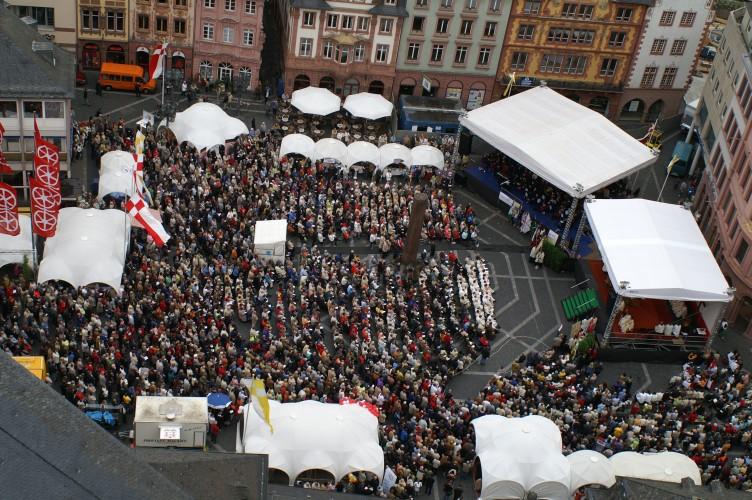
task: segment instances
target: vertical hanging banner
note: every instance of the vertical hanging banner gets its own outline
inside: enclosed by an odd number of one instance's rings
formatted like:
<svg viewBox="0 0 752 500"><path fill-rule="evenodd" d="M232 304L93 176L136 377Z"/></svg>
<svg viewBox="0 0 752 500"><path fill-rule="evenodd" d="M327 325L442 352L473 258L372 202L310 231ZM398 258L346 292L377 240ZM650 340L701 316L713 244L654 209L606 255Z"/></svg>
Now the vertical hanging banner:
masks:
<svg viewBox="0 0 752 500"><path fill-rule="evenodd" d="M11 236L17 236L20 232L20 228L18 212L18 202L16 189L5 183L0 182L0 234L5 234Z"/></svg>
<svg viewBox="0 0 752 500"><path fill-rule="evenodd" d="M34 123L35 141L34 172L34 178L30 179L31 191L31 207L32 229L34 233L44 237L53 237L56 231L57 220L61 202L61 191L59 153L58 148L52 143L42 139L35 117Z"/></svg>
<svg viewBox="0 0 752 500"><path fill-rule="evenodd" d="M165 42L157 46L157 47L152 53L150 57L149 66L149 80L155 79L162 75L162 71L164 58L167 50L168 44L169 43Z"/></svg>
<svg viewBox="0 0 752 500"><path fill-rule="evenodd" d="M5 130L2 124L0 122L0 174L11 174L14 172L5 158L2 150L2 146L4 139Z"/></svg>

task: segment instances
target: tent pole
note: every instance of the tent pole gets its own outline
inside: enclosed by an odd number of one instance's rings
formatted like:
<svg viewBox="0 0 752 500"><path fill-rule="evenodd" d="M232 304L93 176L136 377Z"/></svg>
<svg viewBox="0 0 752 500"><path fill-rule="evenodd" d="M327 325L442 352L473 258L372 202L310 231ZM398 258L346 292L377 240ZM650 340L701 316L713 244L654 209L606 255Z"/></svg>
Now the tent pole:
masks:
<svg viewBox="0 0 752 500"><path fill-rule="evenodd" d="M576 256L580 241L583 234L585 225L587 221L586 215L583 211L574 240L572 248L572 255ZM587 195L585 203L589 203L595 200L594 195Z"/></svg>
<svg viewBox="0 0 752 500"><path fill-rule="evenodd" d="M603 347L608 346L610 339L611 333L616 316L623 302L623 298L621 295L617 295L617 299L613 307L605 328L603 335Z"/></svg>
<svg viewBox="0 0 752 500"><path fill-rule="evenodd" d="M452 160L448 174L450 182L450 187L453 186L454 179L454 175L457 167L459 158L459 154L460 140L462 132L464 128L462 124L461 119L467 117L467 112L463 111L460 115L458 119L458 126L456 135L455 139L454 148L452 156Z"/></svg>
<svg viewBox="0 0 752 500"><path fill-rule="evenodd" d="M561 248L566 250L568 247L568 240L567 240L569 232L573 223L579 201L579 196L573 196L570 208L570 212L567 218L564 229L558 243L561 247ZM578 194L583 192L583 188L578 182L574 187Z"/></svg>

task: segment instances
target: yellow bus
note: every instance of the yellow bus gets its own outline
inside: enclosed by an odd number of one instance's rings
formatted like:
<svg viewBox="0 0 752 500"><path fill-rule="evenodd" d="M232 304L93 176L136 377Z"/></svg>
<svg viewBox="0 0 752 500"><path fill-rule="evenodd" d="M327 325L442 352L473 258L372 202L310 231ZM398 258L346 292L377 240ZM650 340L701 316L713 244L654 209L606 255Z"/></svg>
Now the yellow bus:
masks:
<svg viewBox="0 0 752 500"><path fill-rule="evenodd" d="M152 93L156 88L156 80L150 80L146 83L146 70L140 66L114 63L102 63L97 83L105 90L116 90L135 91L136 84L140 84L141 91L145 93Z"/></svg>

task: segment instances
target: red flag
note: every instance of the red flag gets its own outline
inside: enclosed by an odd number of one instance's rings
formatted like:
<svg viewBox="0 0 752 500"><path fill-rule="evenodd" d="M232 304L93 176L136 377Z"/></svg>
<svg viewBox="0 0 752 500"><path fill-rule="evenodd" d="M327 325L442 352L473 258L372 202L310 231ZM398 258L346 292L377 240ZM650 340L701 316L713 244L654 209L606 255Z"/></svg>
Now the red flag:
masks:
<svg viewBox="0 0 752 500"><path fill-rule="evenodd" d="M60 177L59 172L60 168L59 161L59 150L53 143L43 140L39 134L35 119L35 154L34 158L35 176L39 182L49 187L60 187Z"/></svg>
<svg viewBox="0 0 752 500"><path fill-rule="evenodd" d="M36 114L34 114L34 132L35 144L39 142L41 139L41 135L38 126L36 118Z"/></svg>
<svg viewBox="0 0 752 500"><path fill-rule="evenodd" d="M155 243L159 247L163 246L170 238L169 234L165 230L161 222L153 216L147 204L139 194L133 194L126 203L126 210L130 216L144 228Z"/></svg>
<svg viewBox="0 0 752 500"><path fill-rule="evenodd" d="M17 236L20 232L20 227L18 213L18 203L16 189L5 183L0 182L0 233L12 236Z"/></svg>
<svg viewBox="0 0 752 500"><path fill-rule="evenodd" d="M167 50L168 44L166 41L165 43L158 45L156 49L152 53L150 57L149 66L149 79L155 79L162 75L163 63L164 58Z"/></svg>
<svg viewBox="0 0 752 500"><path fill-rule="evenodd" d="M5 158L2 150L2 146L5 129L0 122L0 174L11 174L14 172Z"/></svg>
<svg viewBox="0 0 752 500"><path fill-rule="evenodd" d="M38 178L30 178L31 192L31 207L32 231L40 236L48 238L55 235L59 210L61 203L61 196L59 187L49 186L42 184Z"/></svg>

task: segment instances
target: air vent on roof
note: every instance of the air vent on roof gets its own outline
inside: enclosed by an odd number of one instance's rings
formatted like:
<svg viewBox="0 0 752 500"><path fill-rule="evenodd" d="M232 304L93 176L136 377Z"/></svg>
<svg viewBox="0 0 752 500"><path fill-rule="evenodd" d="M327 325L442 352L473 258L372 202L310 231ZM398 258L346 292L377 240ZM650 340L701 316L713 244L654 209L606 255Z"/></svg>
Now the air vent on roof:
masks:
<svg viewBox="0 0 752 500"><path fill-rule="evenodd" d="M48 55L51 59L53 66L57 65L56 64L54 52L54 43L47 41L43 42L34 40L32 43L32 51L36 53L40 53Z"/></svg>

